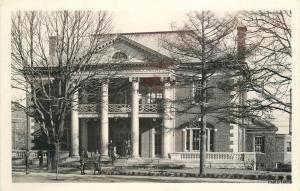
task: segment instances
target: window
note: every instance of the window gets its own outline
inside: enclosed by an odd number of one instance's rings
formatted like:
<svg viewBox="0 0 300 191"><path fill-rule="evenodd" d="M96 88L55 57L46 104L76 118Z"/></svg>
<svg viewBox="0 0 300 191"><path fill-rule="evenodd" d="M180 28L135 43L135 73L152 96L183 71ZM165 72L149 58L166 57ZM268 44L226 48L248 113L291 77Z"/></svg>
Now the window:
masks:
<svg viewBox="0 0 300 191"><path fill-rule="evenodd" d="M200 133L200 129L195 127L191 128L187 128L186 130L185 137L185 150L188 151L196 151L200 150L200 138L201 140ZM209 152L213 152L214 148L214 128L207 128L206 131L207 138L206 139L207 143L206 144L206 150Z"/></svg>
<svg viewBox="0 0 300 191"><path fill-rule="evenodd" d="M201 101L201 94L204 88L204 87L200 80L196 80L192 82L191 93L191 97L193 102L196 103L200 103ZM207 96L205 97L210 98L210 93L214 93L213 90L213 88L207 88L205 92L203 93L206 93L202 96ZM208 100L209 99L206 99L206 103Z"/></svg>
<svg viewBox="0 0 300 191"><path fill-rule="evenodd" d="M128 58L126 54L123 52L117 52L111 57L114 59L127 59Z"/></svg>
<svg viewBox="0 0 300 191"><path fill-rule="evenodd" d="M193 96L192 94L193 100L195 103L199 103L200 102L201 94L201 89L202 91L201 85L201 81L194 81L192 86Z"/></svg>
<svg viewBox="0 0 300 191"><path fill-rule="evenodd" d="M260 136L254 138L256 139L254 140L255 144L254 146L255 152L264 152L264 146L265 142L264 137Z"/></svg>
<svg viewBox="0 0 300 191"><path fill-rule="evenodd" d="M200 146L199 148L200 142L200 129L186 129L186 138L185 136L186 151L194 151L199 150Z"/></svg>
<svg viewBox="0 0 300 191"><path fill-rule="evenodd" d="M291 152L291 142L287 142L287 152Z"/></svg>
<svg viewBox="0 0 300 191"><path fill-rule="evenodd" d="M200 148L199 149L200 141L200 130L196 129L193 130L192 143L192 150L199 150Z"/></svg>
<svg viewBox="0 0 300 191"><path fill-rule="evenodd" d="M192 130L186 130L186 150L188 150L189 152L190 148L190 131Z"/></svg>
<svg viewBox="0 0 300 191"><path fill-rule="evenodd" d="M155 93L151 92L153 93L148 93L146 96L146 104L158 103L162 100L163 96L162 93Z"/></svg>

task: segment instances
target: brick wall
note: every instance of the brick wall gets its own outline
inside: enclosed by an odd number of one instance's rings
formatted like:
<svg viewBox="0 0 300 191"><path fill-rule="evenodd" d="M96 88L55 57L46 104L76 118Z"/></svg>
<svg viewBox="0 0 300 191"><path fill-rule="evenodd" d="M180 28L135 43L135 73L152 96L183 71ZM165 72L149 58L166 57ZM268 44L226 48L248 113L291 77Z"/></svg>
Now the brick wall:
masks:
<svg viewBox="0 0 300 191"><path fill-rule="evenodd" d="M176 128L183 128L184 124L188 122L192 122L193 120L197 120L197 114L200 114L199 108L200 106L196 104L192 104L192 87L191 82L187 81L177 82L176 87L176 109L184 112L176 112ZM230 124L218 121L215 114L207 114L207 123L211 124L215 128L214 135L214 151L219 152L230 152ZM213 88L210 92L208 98L209 96L208 102L211 104L217 104L219 105L225 102L229 97L229 93L227 93L222 90L217 88ZM184 151L184 133L181 129L177 129L175 135L175 151L179 152L180 151ZM213 77L208 83L208 87L213 87L211 86L217 87L219 82L224 82L224 76Z"/></svg>
<svg viewBox="0 0 300 191"><path fill-rule="evenodd" d="M265 155L257 159L257 163L258 169L271 169L275 167L276 146L275 145L275 131L272 131L268 132L255 132L247 133L246 142L246 152L254 152L254 137L259 136L263 136L265 140L264 151Z"/></svg>
<svg viewBox="0 0 300 191"><path fill-rule="evenodd" d="M276 134L276 157L275 162L280 163L285 163L283 164L290 163L291 161L291 152L288 152L287 149L287 142L291 142L291 135L285 134Z"/></svg>

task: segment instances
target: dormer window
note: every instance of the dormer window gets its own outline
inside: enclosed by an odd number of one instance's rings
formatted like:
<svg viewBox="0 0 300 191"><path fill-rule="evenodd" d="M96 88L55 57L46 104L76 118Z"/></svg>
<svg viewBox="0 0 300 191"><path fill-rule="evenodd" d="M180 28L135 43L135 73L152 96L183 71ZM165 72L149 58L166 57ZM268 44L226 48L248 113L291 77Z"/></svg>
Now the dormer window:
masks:
<svg viewBox="0 0 300 191"><path fill-rule="evenodd" d="M126 54L123 52L117 52L111 57L114 59L122 60L126 60L128 58Z"/></svg>

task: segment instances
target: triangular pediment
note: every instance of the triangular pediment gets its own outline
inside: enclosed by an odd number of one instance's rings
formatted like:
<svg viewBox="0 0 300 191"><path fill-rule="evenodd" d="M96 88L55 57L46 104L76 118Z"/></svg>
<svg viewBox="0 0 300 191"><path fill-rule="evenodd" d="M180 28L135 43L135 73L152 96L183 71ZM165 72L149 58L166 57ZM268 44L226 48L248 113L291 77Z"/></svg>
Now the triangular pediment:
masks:
<svg viewBox="0 0 300 191"><path fill-rule="evenodd" d="M97 55L99 56L94 57L93 62L96 62L100 64L103 63L120 63L118 64L126 63L128 64L133 63L131 64L138 63L162 63L160 64L166 63L170 61L170 58L150 48L139 43L124 36L120 35L113 40L107 48L105 54Z"/></svg>

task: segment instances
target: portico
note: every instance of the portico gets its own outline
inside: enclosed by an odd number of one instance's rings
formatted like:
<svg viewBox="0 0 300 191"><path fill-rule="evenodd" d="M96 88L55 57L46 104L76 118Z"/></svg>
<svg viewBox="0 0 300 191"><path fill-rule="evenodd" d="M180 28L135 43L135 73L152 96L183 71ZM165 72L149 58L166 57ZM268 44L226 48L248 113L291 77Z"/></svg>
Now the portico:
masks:
<svg viewBox="0 0 300 191"><path fill-rule="evenodd" d="M109 93L110 79L101 80L101 86L99 94L100 98L100 103L88 103L87 94L85 90L80 92L80 96L76 95L75 100L81 97L81 101L76 102L80 104L73 103L75 109L71 111L71 156L78 156L81 150L88 150L88 148L98 148L103 160L109 158L108 147L110 140L116 143L120 143L118 136L113 136L112 131L118 130L114 122L119 119L123 119L129 121L126 128L130 128L129 135L131 146L131 158L139 158L145 156L152 158L159 157L168 158L170 152L173 152L173 129L175 125L174 118L174 112L171 111L171 106L175 90L169 77L153 78L150 80L156 80L160 87L156 86L153 91L142 91L146 85L146 78L140 77L130 77L126 79L130 85L130 93L129 103L109 103L109 97L114 95ZM88 141L91 124L88 125L88 121L92 119L100 122L94 124L98 124L97 131L94 130L100 141ZM157 138L157 128L149 126L152 120L159 127L160 135L160 139ZM90 143L99 144L97 147L89 147ZM157 155L156 147L161 153ZM160 144L159 148L156 144Z"/></svg>

